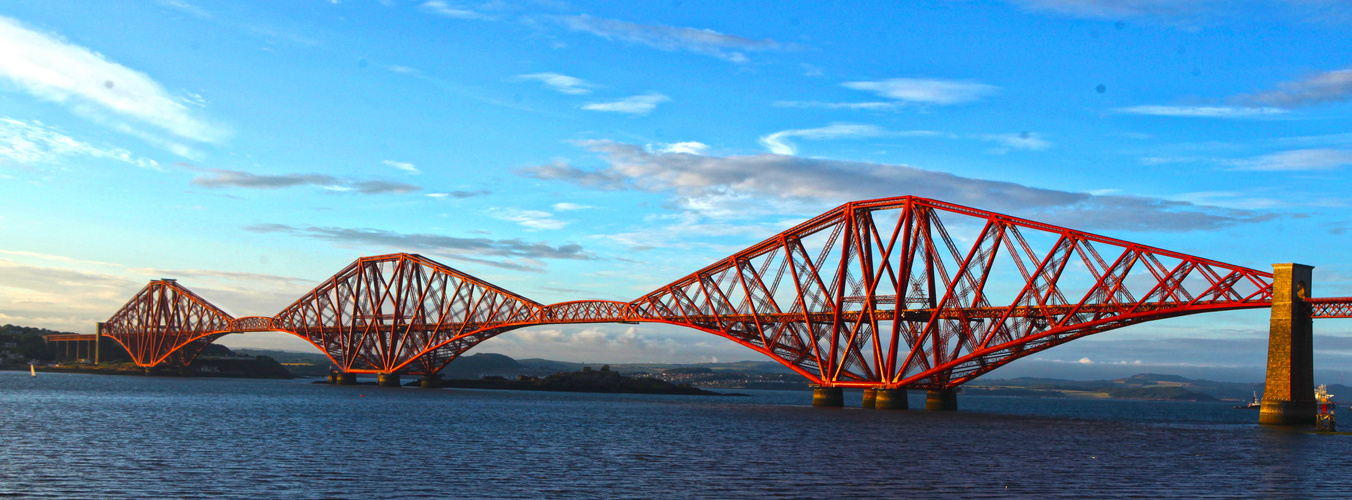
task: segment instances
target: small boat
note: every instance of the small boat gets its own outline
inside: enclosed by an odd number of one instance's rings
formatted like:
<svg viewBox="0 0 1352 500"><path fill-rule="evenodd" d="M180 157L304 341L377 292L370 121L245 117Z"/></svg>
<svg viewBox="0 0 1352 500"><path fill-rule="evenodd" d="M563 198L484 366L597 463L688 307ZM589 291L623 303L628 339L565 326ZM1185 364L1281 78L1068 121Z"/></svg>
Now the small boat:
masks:
<svg viewBox="0 0 1352 500"><path fill-rule="evenodd" d="M1255 391L1253 394L1253 399L1248 404L1242 405L1237 405L1233 407L1236 409L1261 409L1261 399L1257 396Z"/></svg>
<svg viewBox="0 0 1352 500"><path fill-rule="evenodd" d="M30 373L32 377L36 377L35 365L31 364L30 365Z"/></svg>

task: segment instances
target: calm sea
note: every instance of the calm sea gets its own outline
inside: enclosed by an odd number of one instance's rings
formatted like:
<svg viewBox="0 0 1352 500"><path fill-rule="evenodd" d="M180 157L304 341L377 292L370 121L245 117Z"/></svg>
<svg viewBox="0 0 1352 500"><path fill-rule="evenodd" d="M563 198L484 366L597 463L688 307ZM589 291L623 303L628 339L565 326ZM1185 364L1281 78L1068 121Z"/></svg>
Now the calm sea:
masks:
<svg viewBox="0 0 1352 500"><path fill-rule="evenodd" d="M204 379L0 372L0 496L78 498L234 497L239 498L401 498L424 497L512 498L933 497L999 498L1004 497L1352 497L1352 436L1318 435L1256 426L1256 412L1236 410L1225 404L961 397L962 411L951 413L812 408L807 392L747 391L752 397L614 395L314 385L306 381ZM911 407L923 406L922 394L912 393ZM858 405L859 393L847 394L847 402Z"/></svg>

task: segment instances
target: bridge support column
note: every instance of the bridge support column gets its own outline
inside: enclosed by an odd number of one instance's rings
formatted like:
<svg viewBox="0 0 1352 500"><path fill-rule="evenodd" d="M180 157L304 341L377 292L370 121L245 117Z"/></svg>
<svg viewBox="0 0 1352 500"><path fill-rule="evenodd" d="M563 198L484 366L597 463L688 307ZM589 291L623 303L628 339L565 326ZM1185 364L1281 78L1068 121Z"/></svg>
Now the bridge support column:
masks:
<svg viewBox="0 0 1352 500"><path fill-rule="evenodd" d="M1310 297L1312 266L1286 263L1274 264L1273 295L1270 322L1269 349L1264 395L1261 405L1259 423L1269 425L1312 425L1315 420L1316 403L1313 396L1312 319L1310 310L1303 300Z"/></svg>
<svg viewBox="0 0 1352 500"><path fill-rule="evenodd" d="M843 390L838 387L816 387L813 392L813 406L822 407L844 407L843 394Z"/></svg>
<svg viewBox="0 0 1352 500"><path fill-rule="evenodd" d="M438 374L434 374L430 375L425 375L420 378L420 387L425 388L438 388L442 387L442 377Z"/></svg>
<svg viewBox="0 0 1352 500"><path fill-rule="evenodd" d="M907 389L878 389L876 393L876 398L875 407L879 409L897 409L904 410L909 409Z"/></svg>
<svg viewBox="0 0 1352 500"><path fill-rule="evenodd" d="M382 373L378 375L378 385L382 387L401 387L400 375L395 373Z"/></svg>
<svg viewBox="0 0 1352 500"><path fill-rule="evenodd" d="M352 373L338 372L334 374L334 383L337 385L356 385L356 376Z"/></svg>
<svg viewBox="0 0 1352 500"><path fill-rule="evenodd" d="M876 408L876 395L878 391L877 389L865 389L863 393L862 408Z"/></svg>
<svg viewBox="0 0 1352 500"><path fill-rule="evenodd" d="M958 409L956 393L956 389L942 389L938 390L932 390L928 391L926 401L926 409L933 411L954 411Z"/></svg>

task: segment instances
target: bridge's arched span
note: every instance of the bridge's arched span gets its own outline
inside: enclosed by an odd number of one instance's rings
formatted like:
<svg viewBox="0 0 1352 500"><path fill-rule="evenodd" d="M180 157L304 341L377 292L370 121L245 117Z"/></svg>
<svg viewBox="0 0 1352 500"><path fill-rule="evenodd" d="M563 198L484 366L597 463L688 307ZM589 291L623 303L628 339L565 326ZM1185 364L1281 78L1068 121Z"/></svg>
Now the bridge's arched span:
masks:
<svg viewBox="0 0 1352 500"><path fill-rule="evenodd" d="M1019 358L1091 334L1147 321L1213 311L1271 306L1271 273L1060 227L923 198L901 197L848 203L629 302L575 301L546 306L419 255L397 254L361 258L273 317L233 318L172 282L153 282L108 322L105 331L128 347L139 364L154 365L193 342L209 341L224 333L267 329L290 332L314 344L346 372L434 374L462 353L486 339L517 328L559 323L652 322L689 327L728 338L773 358L822 386L949 389ZM163 297L146 291L167 288L173 292ZM164 307L189 309L165 314Z"/></svg>

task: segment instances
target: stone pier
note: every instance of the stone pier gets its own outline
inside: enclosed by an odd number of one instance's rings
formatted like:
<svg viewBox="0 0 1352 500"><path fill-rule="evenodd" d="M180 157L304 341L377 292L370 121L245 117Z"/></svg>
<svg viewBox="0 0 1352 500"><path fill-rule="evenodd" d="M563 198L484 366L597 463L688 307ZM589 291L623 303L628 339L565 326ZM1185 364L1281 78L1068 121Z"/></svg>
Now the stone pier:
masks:
<svg viewBox="0 0 1352 500"><path fill-rule="evenodd" d="M425 388L442 388L442 377L438 374L434 374L432 375L425 375L420 378L420 387Z"/></svg>
<svg viewBox="0 0 1352 500"><path fill-rule="evenodd" d="M903 389L877 389L875 397L875 408L880 409L896 409L905 410L909 408L907 397L907 390Z"/></svg>
<svg viewBox="0 0 1352 500"><path fill-rule="evenodd" d="M1258 423L1269 425L1313 425L1315 418L1312 349L1312 319L1310 310L1304 301L1311 293L1312 266L1287 263L1274 265L1273 293L1270 323L1269 348L1265 387Z"/></svg>
<svg viewBox="0 0 1352 500"><path fill-rule="evenodd" d="M844 403L843 398L843 390L838 387L816 387L813 391L813 406L822 407L843 407Z"/></svg>
<svg viewBox="0 0 1352 500"><path fill-rule="evenodd" d="M932 390L928 391L926 401L926 409L933 411L954 411L958 409L956 391L955 389L941 389L937 390Z"/></svg>
<svg viewBox="0 0 1352 500"><path fill-rule="evenodd" d="M400 375L396 373L382 373L378 375L378 385L381 387L401 387L401 382Z"/></svg>

